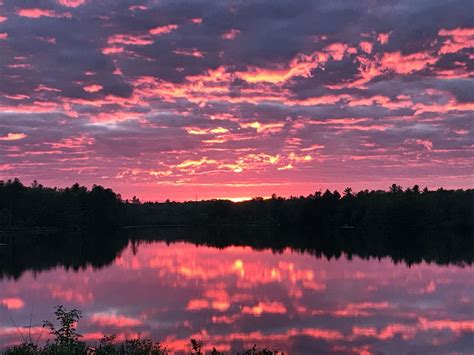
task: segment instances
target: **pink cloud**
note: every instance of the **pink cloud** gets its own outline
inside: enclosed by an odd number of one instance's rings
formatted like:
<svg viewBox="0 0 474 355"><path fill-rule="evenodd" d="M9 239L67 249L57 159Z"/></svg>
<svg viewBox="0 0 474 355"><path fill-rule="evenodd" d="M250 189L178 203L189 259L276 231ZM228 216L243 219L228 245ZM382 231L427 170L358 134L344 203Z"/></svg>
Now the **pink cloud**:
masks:
<svg viewBox="0 0 474 355"><path fill-rule="evenodd" d="M448 37L444 41L442 46L439 51L440 54L444 54L455 53L463 49L468 48L474 48L474 28L457 28L452 30L441 29L438 33L439 36L444 37Z"/></svg>
<svg viewBox="0 0 474 355"><path fill-rule="evenodd" d="M55 92L61 92L61 90L54 88L46 86L42 84L39 84L35 89L35 91L42 92L40 91Z"/></svg>
<svg viewBox="0 0 474 355"><path fill-rule="evenodd" d="M304 335L309 336L315 338L319 338L327 340L334 340L343 339L343 336L344 337L342 333L336 330L323 329L317 328L302 328L304 329L290 331L291 336L292 335Z"/></svg>
<svg viewBox="0 0 474 355"><path fill-rule="evenodd" d="M116 54L124 52L124 48L122 47L107 47L102 49L102 53L106 55L112 54Z"/></svg>
<svg viewBox="0 0 474 355"><path fill-rule="evenodd" d="M129 10L132 11L144 11L148 9L146 6L142 5L133 5L129 7Z"/></svg>
<svg viewBox="0 0 474 355"><path fill-rule="evenodd" d="M252 307L248 307L248 306L243 307L242 312L244 314L252 314L256 316L259 316L264 313L279 314L284 314L287 312L286 308L282 303L278 302L259 302L256 306Z"/></svg>
<svg viewBox="0 0 474 355"><path fill-rule="evenodd" d="M180 55L197 57L202 58L204 55L205 54L201 51L195 48L191 49L177 49L173 51L176 54Z"/></svg>
<svg viewBox="0 0 474 355"><path fill-rule="evenodd" d="M93 85L90 85L83 87L83 90L89 93L93 93L101 91L104 88L100 85L96 84L91 84Z"/></svg>
<svg viewBox="0 0 474 355"><path fill-rule="evenodd" d="M8 133L6 136L0 137L0 141L15 141L23 139L27 137L27 135L23 133Z"/></svg>
<svg viewBox="0 0 474 355"><path fill-rule="evenodd" d="M52 10L43 9L35 8L30 8L28 9L20 9L17 13L19 16L31 18L50 17L60 18L61 17L72 17L71 13L66 13L60 14Z"/></svg>
<svg viewBox="0 0 474 355"><path fill-rule="evenodd" d="M30 96L21 94L18 94L14 95L5 95L5 97L13 100L25 100L30 98Z"/></svg>
<svg viewBox="0 0 474 355"><path fill-rule="evenodd" d="M141 320L134 318L120 315L104 313L93 313L90 318L91 322L96 324L102 327L110 327L125 328L138 326L142 324Z"/></svg>
<svg viewBox="0 0 474 355"><path fill-rule="evenodd" d="M2 299L0 303L5 307L10 310L15 310L22 309L24 306L24 302L22 299L15 297L11 297L13 298L6 298Z"/></svg>
<svg viewBox="0 0 474 355"><path fill-rule="evenodd" d="M381 44L383 45L388 43L390 35L390 33L379 33L377 37L377 41Z"/></svg>
<svg viewBox="0 0 474 355"><path fill-rule="evenodd" d="M57 0L58 4L62 5L62 6L74 8L78 7L86 3L86 0Z"/></svg>
<svg viewBox="0 0 474 355"><path fill-rule="evenodd" d="M343 43L333 43L323 49L336 61L340 61L342 60L344 56L349 50L350 49L348 45Z"/></svg>
<svg viewBox="0 0 474 355"><path fill-rule="evenodd" d="M6 40L8 37L8 33L0 33L0 40Z"/></svg>
<svg viewBox="0 0 474 355"><path fill-rule="evenodd" d="M94 300L94 295L90 291L85 293L83 289L65 288L61 288L54 284L50 284L52 285L48 285L51 293L51 297L64 301L77 303L83 305L88 304Z"/></svg>
<svg viewBox="0 0 474 355"><path fill-rule="evenodd" d="M210 306L208 300L204 299L193 299L189 301L187 306L186 309L191 311L195 311L209 308Z"/></svg>
<svg viewBox="0 0 474 355"><path fill-rule="evenodd" d="M367 41L364 41L360 42L360 47L364 52L369 54L372 53L373 47L372 43L371 43Z"/></svg>
<svg viewBox="0 0 474 355"><path fill-rule="evenodd" d="M240 30L236 29L232 29L222 35L221 38L229 40L233 40L240 34Z"/></svg>
<svg viewBox="0 0 474 355"><path fill-rule="evenodd" d="M148 36L144 35L122 34L115 34L117 35L113 35L108 38L108 43L111 44L116 44L131 45L142 46L149 45L153 43L153 40Z"/></svg>
<svg viewBox="0 0 474 355"><path fill-rule="evenodd" d="M448 319L430 320L426 318L421 317L419 320L419 326L424 330L435 329L437 330L448 329L456 333L460 333L464 331L467 332L474 332L474 321L470 320L452 320Z"/></svg>
<svg viewBox="0 0 474 355"><path fill-rule="evenodd" d="M95 141L96 140L86 135L80 135L82 136L61 139L59 142L48 143L46 144L50 144L53 149L63 148L74 149L83 148L92 145Z"/></svg>
<svg viewBox="0 0 474 355"><path fill-rule="evenodd" d="M161 35L169 33L178 28L178 26L174 24L168 24L170 25L156 27L149 30L149 32L153 35Z"/></svg>
<svg viewBox="0 0 474 355"><path fill-rule="evenodd" d="M384 53L384 54L381 60L381 64L382 68L393 71L399 74L409 74L413 72L422 70L433 64L437 61L437 58L428 53L424 52L420 52L407 55L403 55L399 50L398 52Z"/></svg>
<svg viewBox="0 0 474 355"><path fill-rule="evenodd" d="M305 77L307 78L311 76L311 71L319 66L324 64L327 60L327 55L320 52L314 52L308 55L300 54L293 58L288 65L282 66L280 68L270 69L255 67L249 68L247 71L234 73L236 76L250 83L267 82L275 84L284 82L295 77Z"/></svg>

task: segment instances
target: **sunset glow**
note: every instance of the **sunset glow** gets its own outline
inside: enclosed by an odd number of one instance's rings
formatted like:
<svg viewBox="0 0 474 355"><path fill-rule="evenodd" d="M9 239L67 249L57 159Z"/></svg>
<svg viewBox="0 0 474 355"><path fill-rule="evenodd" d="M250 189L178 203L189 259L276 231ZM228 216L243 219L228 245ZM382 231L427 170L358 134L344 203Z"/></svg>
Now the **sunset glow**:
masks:
<svg viewBox="0 0 474 355"><path fill-rule="evenodd" d="M305 196L321 189L386 189L392 184L455 188L474 186L474 22L468 1L438 2L402 0L386 3L367 1L286 1L232 2L133 1L50 0L38 2L0 1L0 180L18 177L27 185L36 180L47 186L66 186L78 182L87 186L99 184L112 188L126 199L136 195L142 200L187 200L221 198L239 201L262 195Z"/></svg>

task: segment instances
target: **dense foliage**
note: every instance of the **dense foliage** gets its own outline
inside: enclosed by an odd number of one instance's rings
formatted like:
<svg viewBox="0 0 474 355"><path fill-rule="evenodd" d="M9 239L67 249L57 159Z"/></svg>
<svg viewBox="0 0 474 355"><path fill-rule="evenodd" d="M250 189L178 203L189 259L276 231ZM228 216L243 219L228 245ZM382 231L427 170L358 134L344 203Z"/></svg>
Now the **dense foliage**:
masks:
<svg viewBox="0 0 474 355"><path fill-rule="evenodd" d="M388 191L361 191L354 194L350 188L346 189L342 195L336 191L317 192L308 196L285 199L274 195L271 199L256 198L250 201L235 203L224 200L216 200L188 202L141 203L135 198L131 201L123 201L120 196L109 189L94 185L91 190L77 184L65 189L46 188L35 182L29 187L24 186L18 179L12 181L0 182L0 227L6 228L31 227L50 227L67 230L95 229L129 225L222 225L226 224L269 225L291 228L331 231L335 228L394 228L398 230L444 230L470 233L474 232L474 190L449 190L439 189L435 191L422 190L417 186L403 190L399 185L392 185Z"/></svg>
<svg viewBox="0 0 474 355"><path fill-rule="evenodd" d="M117 226L119 222L119 217L122 206L120 196L109 189L94 185L91 190L77 184L64 189L52 188L47 188L35 182L29 187L24 186L19 180L0 181L0 227L9 227L13 228L24 227L44 227L73 230L85 228L99 228L105 226Z"/></svg>
<svg viewBox="0 0 474 355"><path fill-rule="evenodd" d="M219 200L179 203L170 202L164 203L124 204L128 223L137 225L186 224L224 224L275 225L283 227L300 228L315 230L330 230L341 227L376 228L417 229L421 230L434 229L457 230L467 232L474 230L474 190L446 190L440 189L436 191L421 190L416 186L403 191L401 187L393 185L388 192L364 190L354 195L349 187L342 196L336 191L317 192L306 197L292 198L287 199L275 196L270 199L256 198L250 201L237 203Z"/></svg>
<svg viewBox="0 0 474 355"><path fill-rule="evenodd" d="M92 345L80 340L83 336L77 332L77 323L82 317L82 313L76 309L68 310L59 304L55 311L57 326L48 320L44 322L43 327L49 330L52 339L42 346L30 338L24 339L21 344L11 347L0 354L7 355L166 355L170 353L163 345L150 339L138 337L138 338L126 340L121 343L116 342L116 335L105 335L97 344ZM190 355L204 355L204 344L201 340L191 339L190 344ZM259 350L254 345L254 347L241 353L243 355L285 355L276 351L271 351L267 349ZM205 352L211 355L224 355L214 348L211 351Z"/></svg>

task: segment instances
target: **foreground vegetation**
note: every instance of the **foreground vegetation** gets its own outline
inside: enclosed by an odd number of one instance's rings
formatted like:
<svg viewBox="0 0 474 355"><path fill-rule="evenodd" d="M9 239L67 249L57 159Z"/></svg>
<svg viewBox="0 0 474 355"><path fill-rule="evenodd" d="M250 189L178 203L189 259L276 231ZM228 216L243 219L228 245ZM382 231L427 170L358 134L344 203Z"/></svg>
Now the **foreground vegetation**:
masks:
<svg viewBox="0 0 474 355"><path fill-rule="evenodd" d="M474 190L449 190L439 189L435 191L421 190L417 185L404 190L398 185L392 185L388 191L362 191L355 193L348 187L342 195L337 191L317 192L305 197L283 198L275 195L270 199L256 198L250 201L235 203L223 200L217 200L186 202L142 203L137 199L123 201L119 195L101 186L93 186L91 190L77 184L64 189L47 188L35 182L29 187L23 185L18 179L11 181L0 181L0 228L6 229L43 227L64 230L74 230L99 229L130 225L269 225L295 229L325 231L341 228L364 228L379 229L456 231L469 234L474 233Z"/></svg>
<svg viewBox="0 0 474 355"><path fill-rule="evenodd" d="M98 344L89 345L80 340L83 336L77 332L77 323L82 317L82 313L76 309L68 310L61 305L56 307L55 313L58 326L49 321L45 321L42 326L49 331L52 338L44 347L40 346L30 338L26 339L19 345L14 346L4 351L2 355L165 355L170 352L160 342L155 342L149 339L138 338L125 341L121 343L116 343L114 335L105 336L100 340ZM187 354L196 355L204 355L203 346L203 342L195 339L191 339L190 344L190 350ZM284 354L266 349L259 350L255 347L237 354L248 355L282 355ZM224 355L214 348L207 354L216 355Z"/></svg>

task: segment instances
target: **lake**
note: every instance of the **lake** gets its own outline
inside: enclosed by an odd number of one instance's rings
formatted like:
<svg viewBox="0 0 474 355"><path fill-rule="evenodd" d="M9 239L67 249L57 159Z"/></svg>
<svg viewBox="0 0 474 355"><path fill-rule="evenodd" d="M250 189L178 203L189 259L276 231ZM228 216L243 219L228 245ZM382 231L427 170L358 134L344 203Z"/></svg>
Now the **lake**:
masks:
<svg viewBox="0 0 474 355"><path fill-rule="evenodd" d="M149 240L128 242L103 264L91 262L82 264L76 255L77 268L61 260L42 268L36 267L19 271L15 276L4 273L0 281L0 343L5 346L22 340L15 325L27 337L30 322L32 338L46 339L47 333L41 329L42 320L53 320L53 307L58 304L82 310L84 318L79 322L79 330L86 341L95 342L105 334L117 334L119 341L139 335L161 341L173 352L189 350L189 338L198 338L222 351L239 351L255 344L292 354L338 353L359 354L384 353L438 353L472 353L474 349L474 281L472 266L444 265L423 262L409 266L403 262L395 263L389 258L362 258L357 256L333 258L320 257L288 248L281 249L277 252L267 249L256 250L246 246L226 246L218 248L180 241L174 243Z"/></svg>

